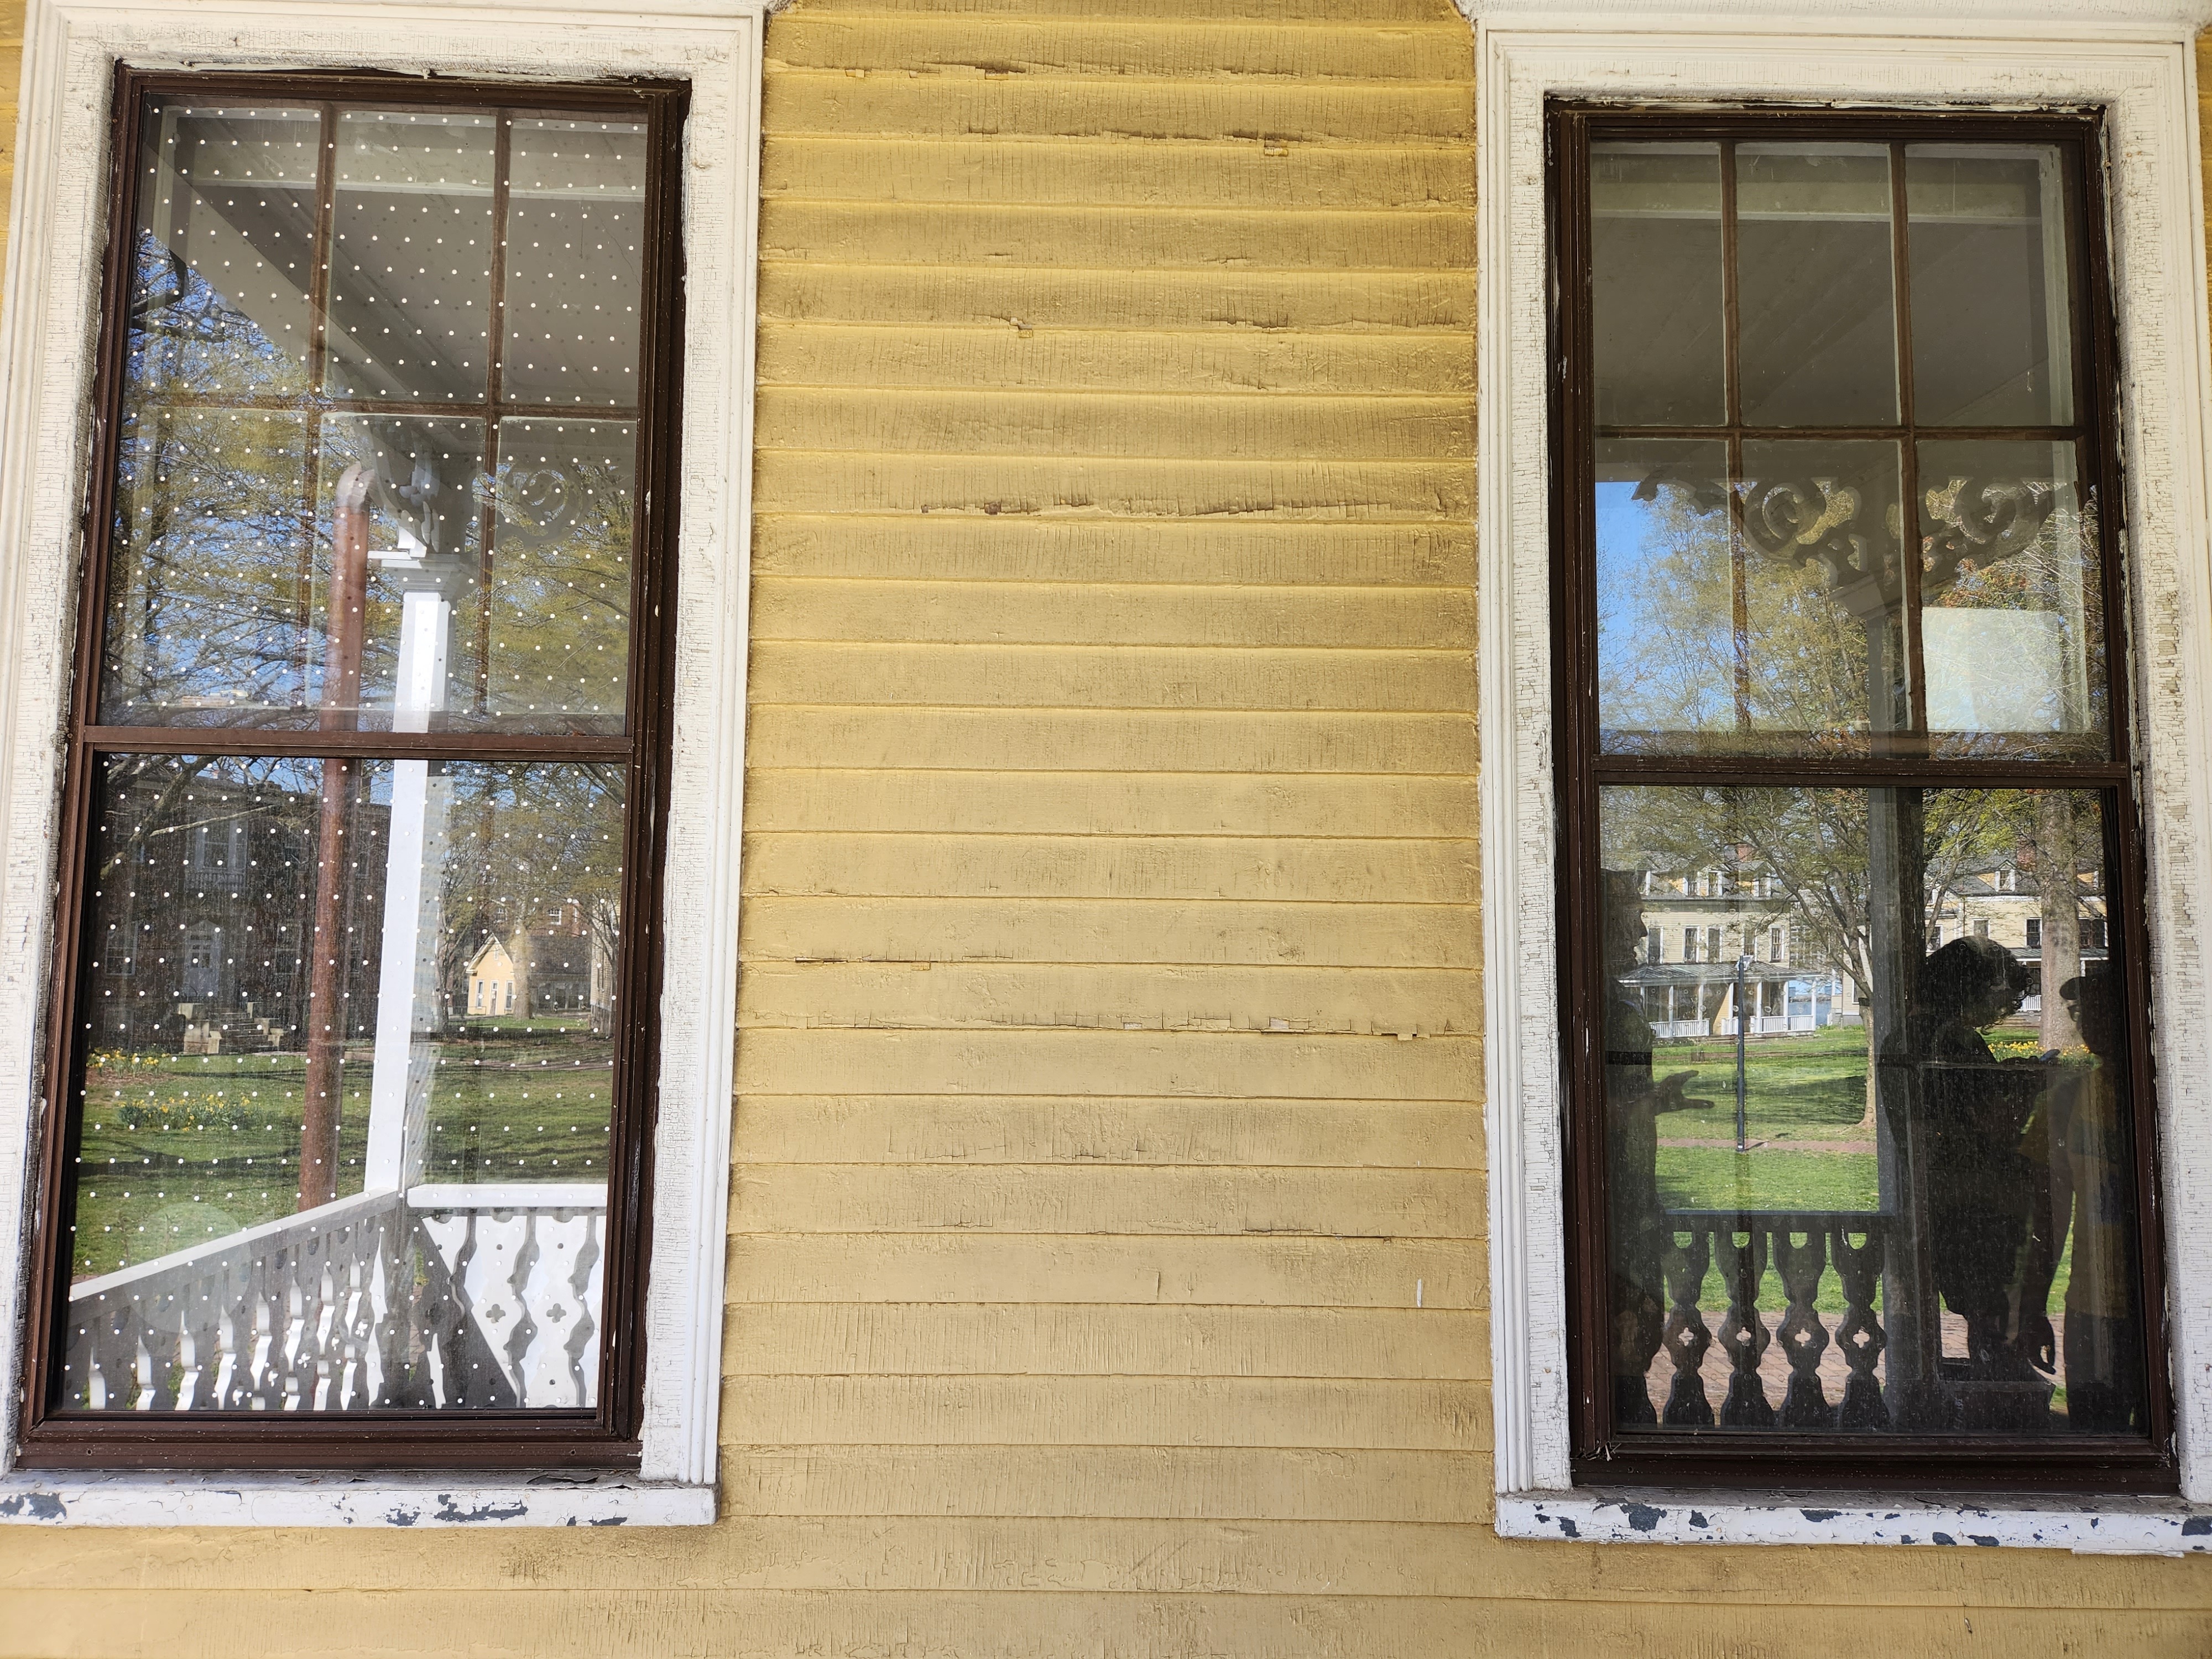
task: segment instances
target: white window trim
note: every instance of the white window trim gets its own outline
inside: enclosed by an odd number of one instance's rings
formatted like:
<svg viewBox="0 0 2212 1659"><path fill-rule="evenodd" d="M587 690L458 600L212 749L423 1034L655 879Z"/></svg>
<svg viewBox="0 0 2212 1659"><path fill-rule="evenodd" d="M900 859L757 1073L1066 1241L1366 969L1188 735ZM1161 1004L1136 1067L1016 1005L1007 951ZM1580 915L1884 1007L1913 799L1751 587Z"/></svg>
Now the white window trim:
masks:
<svg viewBox="0 0 2212 1659"><path fill-rule="evenodd" d="M733 1053L749 556L763 0L665 0L654 11L617 12L549 3L405 4L389 0L325 0L311 7L264 1L33 0L27 20L17 166L0 324L0 1520L90 1524L416 1525L702 1524L714 1519ZM677 635L667 866L684 883L664 907L658 1119L654 1133L641 1466L634 1476L526 1471L422 1475L12 1473L25 1291L28 1153L37 1124L62 741L76 607L79 536L108 179L106 161L114 64L159 68L369 68L514 81L651 76L691 83L683 168L686 319L677 558Z"/></svg>
<svg viewBox="0 0 2212 1659"><path fill-rule="evenodd" d="M1474 1L1478 80L1480 661L1487 1101L1498 1528L1505 1536L1690 1542L1978 1542L2162 1553L2212 1549L2212 1030L2202 920L2212 898L2212 542L2208 542L2206 283L2193 39L2203 9L2191 0L2117 0L2086 25L2063 0L1903 4L1863 0L1843 16L1765 0L1728 17L1662 15L1648 3L1569 13ZM1553 819L1544 100L1550 94L1974 107L2102 106L2110 123L2112 247L2120 345L2135 682L2147 856L2154 1025L2182 1498L2015 1503L1773 1492L1629 1493L1574 1487L1571 1478Z"/></svg>

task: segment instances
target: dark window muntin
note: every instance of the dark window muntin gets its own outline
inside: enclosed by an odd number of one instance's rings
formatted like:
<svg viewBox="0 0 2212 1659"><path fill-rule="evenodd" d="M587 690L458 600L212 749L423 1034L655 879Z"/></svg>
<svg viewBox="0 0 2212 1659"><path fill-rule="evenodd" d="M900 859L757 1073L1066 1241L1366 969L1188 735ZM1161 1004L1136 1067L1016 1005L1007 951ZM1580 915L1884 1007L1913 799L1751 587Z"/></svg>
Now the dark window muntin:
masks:
<svg viewBox="0 0 2212 1659"><path fill-rule="evenodd" d="M669 708L673 687L675 511L683 332L681 149L688 86L649 81L558 84L447 82L370 72L197 73L143 70L118 64L113 84L108 175L109 235L103 270L72 690L57 843L55 933L35 1147L38 1166L18 1462L31 1468L635 1467L640 1453L656 1075L660 898L669 793ZM591 1411L403 1411L320 1415L262 1413L123 1413L100 1420L50 1410L67 1308L70 1164L85 1057L72 1012L82 988L82 936L89 910L83 872L99 758L108 752L201 754L214 744L239 755L505 760L601 757L627 764L622 936L616 975L629 1017L618 1023L610 1144L599 1399ZM146 100L161 94L319 106L325 134L317 198L330 197L331 135L337 106L618 114L646 123L649 165L643 238L635 515L626 735L286 731L99 726L99 689L139 174L136 163ZM298 407L342 412L356 403L310 385ZM484 414L551 412L546 404L501 404L486 398ZM331 216L317 211L316 255L326 262ZM318 283L312 320L319 336L326 285Z"/></svg>
<svg viewBox="0 0 2212 1659"><path fill-rule="evenodd" d="M1717 1486L2172 1491L2179 1486L2166 1332L2162 1218L2155 1145L2142 836L2133 781L2126 580L2123 567L2117 343L2104 198L2106 130L2100 112L2000 113L1747 107L1722 110L1553 101L1547 108L1551 414L1553 605L1564 1081L1571 1417L1576 1479L1591 1485L1693 1481ZM2106 796L2104 866L2115 873L2112 916L2124 968L2151 1435L2147 1443L1937 1436L1703 1431L1680 1438L1620 1435L1612 1424L1606 1139L1593 1108L1602 1108L1602 961L1598 791L1605 784L1727 784L2096 787ZM1591 575L1595 422L1592 349L1589 147L1601 139L1881 143L1973 142L2053 143L2069 160L2075 432L2094 459L2083 483L2106 507L2099 516L2110 751L2105 761L1933 758L1908 738L1867 757L1770 758L1603 754L1599 736L1596 611ZM1917 561L1905 559L1915 716L1921 704ZM1917 419L1900 387L1899 438Z"/></svg>

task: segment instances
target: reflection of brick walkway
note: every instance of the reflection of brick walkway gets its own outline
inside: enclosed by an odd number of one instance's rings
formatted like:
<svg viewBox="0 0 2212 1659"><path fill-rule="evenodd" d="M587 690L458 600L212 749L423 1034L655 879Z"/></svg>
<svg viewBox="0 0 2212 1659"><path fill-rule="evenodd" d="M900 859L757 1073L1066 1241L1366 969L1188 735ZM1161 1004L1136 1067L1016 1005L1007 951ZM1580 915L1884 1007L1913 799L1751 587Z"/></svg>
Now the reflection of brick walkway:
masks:
<svg viewBox="0 0 2212 1659"><path fill-rule="evenodd" d="M1698 1374L1717 1418L1727 1395L1732 1369L1717 1340L1726 1310L1705 1310L1706 1326L1717 1339L1705 1357ZM1762 1387L1769 1404L1778 1411L1785 1397L1791 1372L1781 1344L1771 1340L1759 1369ZM1817 1373L1829 1405L1840 1405L1850 1368L1833 1341L1823 1352ZM1671 1359L1662 1349L1646 1378L1655 1411L1663 1411L1675 1375ZM1965 1325L1962 1318L1947 1311L1942 1316L1943 1355L1961 1358L1966 1352ZM2058 1370L2052 1381L2063 1381L2064 1376L2063 1320L2053 1317L2058 1347ZM1783 1316L1778 1312L1762 1315L1770 1334L1778 1328ZM1844 1316L1835 1313L1823 1317L1832 1331ZM1886 1365L1878 1361L1874 1373L1878 1382L1886 1379ZM2054 1403L2054 1411L2063 1417L2063 1404Z"/></svg>

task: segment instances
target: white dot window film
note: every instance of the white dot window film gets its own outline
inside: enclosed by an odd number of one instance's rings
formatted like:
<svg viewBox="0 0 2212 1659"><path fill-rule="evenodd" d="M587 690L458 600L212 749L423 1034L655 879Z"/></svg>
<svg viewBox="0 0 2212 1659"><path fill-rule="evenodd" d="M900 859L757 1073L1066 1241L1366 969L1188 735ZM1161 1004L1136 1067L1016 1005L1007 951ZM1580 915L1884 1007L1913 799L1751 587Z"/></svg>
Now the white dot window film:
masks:
<svg viewBox="0 0 2212 1659"><path fill-rule="evenodd" d="M103 724L376 730L618 735L625 731L649 137L641 120L495 108L207 106L157 94L146 101L100 702Z"/></svg>
<svg viewBox="0 0 2212 1659"><path fill-rule="evenodd" d="M620 763L316 759L131 754L106 757L98 772L85 951L81 1136L69 1170L70 1309L60 1401L65 1410L588 1407L596 1398L602 1214L612 1112L627 767ZM324 1354L249 1353L219 1376L172 1364L193 1311L253 1325L257 1296L313 1295L325 1262L378 1308L380 1341L323 1393L310 1380ZM285 1222L322 1170L322 1193L340 1204L428 1184L539 1189L532 1208L396 1211L320 1229L320 1250L299 1285L242 1270L258 1248L241 1234ZM318 904L321 872L342 872L328 908ZM176 1295L149 1295L149 1272Z"/></svg>
<svg viewBox="0 0 2212 1659"><path fill-rule="evenodd" d="M491 307L496 117L440 111L347 111L337 114L326 371L329 389L362 397L413 401L477 400L486 395Z"/></svg>
<svg viewBox="0 0 2212 1659"><path fill-rule="evenodd" d="M641 123L562 117L513 121L511 185L507 204L504 376L510 398L592 412L632 408L639 402L639 297L642 291L647 136Z"/></svg>

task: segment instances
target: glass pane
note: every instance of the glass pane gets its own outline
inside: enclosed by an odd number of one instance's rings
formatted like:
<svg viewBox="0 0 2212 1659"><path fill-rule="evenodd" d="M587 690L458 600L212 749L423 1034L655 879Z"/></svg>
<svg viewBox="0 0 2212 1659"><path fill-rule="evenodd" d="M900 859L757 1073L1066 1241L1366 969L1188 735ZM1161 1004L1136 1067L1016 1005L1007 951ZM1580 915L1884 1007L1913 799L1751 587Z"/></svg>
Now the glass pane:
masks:
<svg viewBox="0 0 2212 1659"><path fill-rule="evenodd" d="M79 1154L69 1188L72 1281L61 1404L95 1411L590 1406L596 1392L601 1224L605 1203L619 947L624 773L617 766L130 756L106 757L97 778L84 961Z"/></svg>
<svg viewBox="0 0 2212 1659"><path fill-rule="evenodd" d="M189 722L254 724L300 709L306 699L310 547L302 492L308 424L296 414L127 403L120 423L100 698L101 720L121 726Z"/></svg>
<svg viewBox="0 0 2212 1659"><path fill-rule="evenodd" d="M1607 752L1806 754L1867 751L1876 734L1901 729L1909 716L1898 552L1899 446L1885 441L1751 441L1742 446L1745 476L1727 481L1724 446L1717 441L1599 440L1596 525L1601 741Z"/></svg>
<svg viewBox="0 0 2212 1659"><path fill-rule="evenodd" d="M2103 799L2087 791L1612 788L1601 794L1607 988L1605 1079L1614 1411L1624 1431L1668 1433L1717 1428L2042 1436L2148 1432L2133 1135L2118 939L2108 912Z"/></svg>
<svg viewBox="0 0 2212 1659"><path fill-rule="evenodd" d="M1887 149L1877 145L1747 143L1737 147L1737 243L1740 393L1743 422L1751 426L1887 424L1898 417L1891 186Z"/></svg>
<svg viewBox="0 0 2212 1659"><path fill-rule="evenodd" d="M1591 149L1591 271L1596 418L1601 424L1715 424L1725 419L1720 149L1713 143L1596 143Z"/></svg>
<svg viewBox="0 0 2212 1659"><path fill-rule="evenodd" d="M502 376L506 396L515 400L599 408L635 407L638 401L639 300L642 286L647 129L641 123L556 118L512 120L512 171L506 235L505 339Z"/></svg>
<svg viewBox="0 0 2212 1659"><path fill-rule="evenodd" d="M2099 758L2108 752L2104 624L2097 526L2077 487L2075 446L2066 443L1954 441L1919 445L1923 607L1921 619L1929 729L1954 752L2027 754L2068 758Z"/></svg>
<svg viewBox="0 0 2212 1659"><path fill-rule="evenodd" d="M347 111L339 112L329 303L326 382L331 392L383 399L479 400L485 395L490 294L495 118L451 111Z"/></svg>
<svg viewBox="0 0 2212 1659"><path fill-rule="evenodd" d="M1923 423L1953 425L2069 424L2075 419L2064 174L2060 152L2053 146L1915 145L1905 150L1915 393L1917 419Z"/></svg>
<svg viewBox="0 0 2212 1659"><path fill-rule="evenodd" d="M309 299L319 116L313 109L206 106L155 98L148 105L141 152L142 190L135 249L125 398L132 408L159 398L292 395L304 390L311 325Z"/></svg>
<svg viewBox="0 0 2212 1659"><path fill-rule="evenodd" d="M571 731L623 731L628 675L635 429L631 422L538 418L502 422L486 625L489 707L499 715Z"/></svg>

